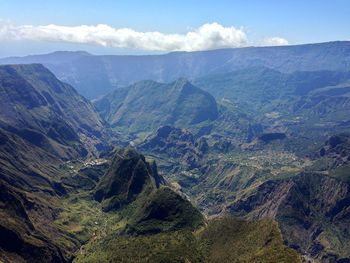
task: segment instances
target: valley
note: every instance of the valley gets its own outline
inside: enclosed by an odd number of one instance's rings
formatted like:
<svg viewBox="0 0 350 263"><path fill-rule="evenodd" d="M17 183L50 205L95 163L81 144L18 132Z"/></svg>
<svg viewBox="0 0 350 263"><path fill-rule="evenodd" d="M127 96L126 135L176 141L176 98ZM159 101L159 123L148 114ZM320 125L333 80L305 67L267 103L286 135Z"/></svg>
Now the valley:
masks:
<svg viewBox="0 0 350 263"><path fill-rule="evenodd" d="M85 53L55 53L46 55L1 59L0 71L0 262L192 262L283 262L342 263L350 261L350 99L349 42L329 43L283 47L231 49L149 56L137 61L141 57L96 56ZM115 75L108 80L107 66ZM163 67L162 75L154 66Z"/></svg>

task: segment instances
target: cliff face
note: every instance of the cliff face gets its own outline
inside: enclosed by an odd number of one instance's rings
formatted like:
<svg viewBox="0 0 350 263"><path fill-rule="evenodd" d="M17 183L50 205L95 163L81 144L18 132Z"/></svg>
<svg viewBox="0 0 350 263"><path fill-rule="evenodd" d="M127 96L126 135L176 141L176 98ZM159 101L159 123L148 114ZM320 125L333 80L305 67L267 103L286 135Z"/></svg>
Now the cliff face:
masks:
<svg viewBox="0 0 350 263"><path fill-rule="evenodd" d="M48 70L40 64L35 64L31 65L10 65L0 66L0 103L2 106L0 114L0 127L18 135L33 144L55 153L59 157L67 159L74 156L82 156L96 152L96 145L101 143L103 132L103 122L95 111L91 103L81 96L69 85L61 82Z"/></svg>
<svg viewBox="0 0 350 263"><path fill-rule="evenodd" d="M263 183L252 193L238 201L227 206L227 211L233 214L255 219L267 217L276 219L279 224L284 238L287 244L304 254L327 261L349 257L349 233L350 221L349 217L350 213L350 184L341 180L324 175L310 172L285 180L268 181Z"/></svg>

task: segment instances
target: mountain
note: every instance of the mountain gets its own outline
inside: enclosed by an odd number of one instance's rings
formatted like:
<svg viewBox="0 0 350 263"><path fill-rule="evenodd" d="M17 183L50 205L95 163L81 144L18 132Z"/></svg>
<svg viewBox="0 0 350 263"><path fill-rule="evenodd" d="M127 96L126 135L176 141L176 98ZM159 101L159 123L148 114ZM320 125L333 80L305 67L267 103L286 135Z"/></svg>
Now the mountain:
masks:
<svg viewBox="0 0 350 263"><path fill-rule="evenodd" d="M66 161L89 158L98 155L98 148L103 146L104 133L103 122L95 111L91 103L79 95L70 85L62 83L49 71L40 64L33 65L12 65L0 66L0 101L1 105L0 118L0 211L1 215L0 226L1 237L0 246L0 259L6 262L67 262L71 260L74 250L78 248L79 242L53 223L61 208L61 198L67 194L67 189L60 179L68 172L63 168Z"/></svg>
<svg viewBox="0 0 350 263"><path fill-rule="evenodd" d="M159 83L152 81L145 81L139 82L129 87L117 89L113 92L96 101L94 105L103 118L113 127L122 127L130 132L150 131L164 125L172 125L186 127L184 126L194 125L202 122L215 120L218 116L218 111L215 99L208 93L194 86L185 79L180 79L176 81L168 84Z"/></svg>
<svg viewBox="0 0 350 263"><path fill-rule="evenodd" d="M58 80L45 66L34 64L0 66L0 245L0 261L9 262L151 262L296 262L304 262L346 263L349 258L349 200L350 138L349 133L350 77L348 69L349 42L335 42L322 44L280 47L230 49L188 53L180 52L156 56L95 56L82 52L58 52L50 55L25 57L26 63L35 60L62 72L59 78L68 80L89 93L94 89L93 97L109 92L91 103L76 92L73 87ZM149 80L128 83L145 77ZM162 84L153 79L167 80Z"/></svg>
<svg viewBox="0 0 350 263"><path fill-rule="evenodd" d="M76 262L108 262L112 261L135 262L185 262L189 260L193 262L215 262L220 259L224 261L241 260L246 260L250 262L261 262L262 257L266 262L301 262L295 251L284 246L276 223L270 220L251 222L237 220L227 217L207 222L199 211L188 201L165 185L164 179L159 175L155 164L147 162L145 157L130 147L116 152L108 170L101 178L93 193L93 197L105 207L106 202L111 209L105 209L101 219L95 219L96 229L91 240L86 243L77 255ZM83 213L78 216L84 218L87 212ZM69 227L70 220L68 216L66 223Z"/></svg>
<svg viewBox="0 0 350 263"><path fill-rule="evenodd" d="M285 244L295 249L306 259L311 259L322 262L345 262L350 257L348 253L349 235L349 163L348 159L349 147L349 134L340 134L331 136L324 144L318 145L318 151L308 157L297 155L291 151L280 148L281 142L275 141L265 145L258 150L240 149L244 144L225 154L221 150L219 154L209 151L201 159L201 165L196 169L187 169L180 175L168 177L170 183L175 182L182 191L189 195L195 204L206 214L214 217L220 215L227 214L253 221L269 218L278 222ZM152 153L153 157L164 159L161 154ZM161 166L163 171L168 171L169 164ZM175 165L180 158L172 160ZM209 150L211 144L209 139Z"/></svg>
<svg viewBox="0 0 350 263"><path fill-rule="evenodd" d="M137 81L148 79L161 82L170 82L182 77L193 79L210 74L227 73L238 69L263 66L284 72L329 70L334 71L343 71L350 66L350 42L343 41L314 44L274 47L255 47L239 48L194 52L177 52L161 55L137 56L99 56L91 55L85 52L59 52L43 55L5 58L0 60L0 64L19 64L42 63L48 68L60 79L76 87L79 93L90 99L97 98L108 93L114 88L129 85Z"/></svg>
<svg viewBox="0 0 350 263"><path fill-rule="evenodd" d="M160 183L164 183L164 179L158 175L155 163L151 164L145 161L145 157L139 154L132 149L125 149L117 152L107 172L100 180L95 189L94 199L100 202L104 201L106 209L104 210L119 209L131 202L136 200L140 194L150 194L155 189L159 188Z"/></svg>
<svg viewBox="0 0 350 263"><path fill-rule="evenodd" d="M218 100L224 98L233 101L243 100L253 106L261 108L263 103L271 104L274 100L283 98L287 96L304 96L324 87L333 87L337 85L349 82L350 74L348 71L332 71L328 70L316 71L318 70L308 71L284 72L279 69L273 69L265 67L253 67L249 68L235 70L231 72L219 74L211 74L195 80L194 83L198 86L212 94Z"/></svg>
<svg viewBox="0 0 350 263"><path fill-rule="evenodd" d="M69 156L78 156L90 154L94 154L100 142L99 140L103 134L103 122L93 107L91 103L77 93L70 85L60 82L51 72L41 65L37 64L30 65L10 65L0 66L0 103L3 105L0 114L0 127L18 135L31 143L48 150L63 158L69 158Z"/></svg>
<svg viewBox="0 0 350 263"><path fill-rule="evenodd" d="M178 242L175 251L171 252L174 260L188 257L188 252L182 250L184 245L188 246L188 251L194 250L198 251L199 259L210 257L215 247L206 247L215 236L200 236L198 240L193 233L206 225L205 217L187 200L185 195L173 191L158 172L156 164L130 148L116 151L112 160L96 158L101 146L106 139L103 128L104 122L99 118L91 104L76 93L72 87L57 80L47 69L40 65L13 65L1 67L1 92L4 109L1 113L0 139L0 206L1 219L0 224L0 260L7 262L71 262L75 256L77 261L94 258L96 254L109 255L103 248L124 242L130 245L120 254L114 254L124 259L123 253L134 253L133 247L137 247L141 244L156 244L166 238L167 242ZM263 225L267 236L255 240L253 244L246 247L245 256L249 258L252 251L265 251L267 257L272 258L272 262L278 262L280 258L286 258L298 262L298 257L294 251L287 248L282 244L277 227L271 222ZM179 88L185 99L191 98L192 91L204 103L208 97L210 108L217 105L212 97L185 81L180 81ZM169 256L168 250L163 248L159 252L159 257L162 261ZM176 138L188 132L174 128L173 134ZM276 242L268 246L264 245L271 235ZM254 224L253 228L247 228L248 233L254 233L259 227ZM190 114L189 119L198 120L198 113ZM245 223L232 221L232 228ZM187 115L182 113L181 118L188 122ZM143 247L148 253L155 251L150 248ZM229 250L222 255L235 255ZM238 239L243 241L244 234ZM224 226L226 221L219 224Z"/></svg>
<svg viewBox="0 0 350 263"><path fill-rule="evenodd" d="M231 105L230 117L239 110L246 114L248 118L239 117L241 120L248 121L248 129L245 129L247 142L251 142L255 139L269 138L263 134L275 135L279 134L288 139L293 139L293 143L286 142L289 147L298 147L297 152L301 151L297 141L310 145L315 142L320 143L336 130L340 132L349 129L348 120L350 88L349 90L350 76L349 71L302 71L287 73L263 67L256 67L247 69L241 69L228 73L205 76L194 81L195 85L214 95L219 105ZM222 125L221 132L226 125Z"/></svg>
<svg viewBox="0 0 350 263"><path fill-rule="evenodd" d="M227 207L231 214L238 215L243 215L249 218L254 219L269 217L276 219L280 227L287 244L301 252L301 254L307 254L324 262L330 262L350 257L349 250L349 215L350 209L349 200L350 196L349 187L349 182L345 182L326 175L319 174L315 173L305 173L289 179L267 181L257 187L254 191L238 201L231 204Z"/></svg>
<svg viewBox="0 0 350 263"><path fill-rule="evenodd" d="M103 203L103 209L107 212L113 210L128 210L131 218L127 226L126 232L131 233L144 234L155 233L186 228L194 229L203 223L203 218L199 211L194 208L191 203L186 200L166 186L166 182L158 173L155 162L147 162L144 156L140 154L130 147L116 152L114 157L106 174L101 177L94 191L94 199Z"/></svg>
<svg viewBox="0 0 350 263"><path fill-rule="evenodd" d="M14 186L30 191L44 191L48 193L63 193L64 191L58 182L59 175L63 172L56 167L66 160L95 156L105 143L101 141L104 137L103 122L94 109L91 103L82 97L70 86L59 81L54 75L41 65L16 65L0 66L0 102L2 106L0 114L1 160L2 179Z"/></svg>

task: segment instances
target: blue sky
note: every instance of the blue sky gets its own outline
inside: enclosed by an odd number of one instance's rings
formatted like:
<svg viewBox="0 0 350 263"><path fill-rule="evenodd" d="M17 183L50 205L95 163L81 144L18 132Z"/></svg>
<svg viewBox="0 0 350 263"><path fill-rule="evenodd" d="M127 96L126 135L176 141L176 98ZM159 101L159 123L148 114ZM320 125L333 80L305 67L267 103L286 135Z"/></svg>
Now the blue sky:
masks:
<svg viewBox="0 0 350 263"><path fill-rule="evenodd" d="M260 45L265 40L276 37L286 40L290 44L310 43L350 39L350 1L346 0L245 0L235 1L217 0L213 1L203 0L169 1L165 0L161 1L109 0L102 1L62 0L58 1L42 0L21 1L17 0L0 0L0 18L2 24L18 26L31 25L34 29L24 37L17 37L23 32L23 28L11 28L11 38L7 37L0 38L0 56L15 55L22 55L32 53L43 53L55 50L86 50L94 53L107 54L130 54L162 52L177 50L186 50L191 51L197 48L187 47L190 40L183 37L188 31L195 32L200 31L200 27L206 24L219 23L217 27L211 26L210 30L224 32L225 28L234 27L234 31L230 31L236 39L222 42L222 47L232 46ZM114 43L115 38L120 37L120 33L113 33L100 45L101 40L71 39L66 41L50 32L51 36L42 36L42 30L36 27L52 24L59 26L74 27L85 25L95 26L99 24L108 25L107 32L113 29L128 28L138 32L161 32L166 38L168 34L179 34L178 45L154 43L135 46L132 41L128 44ZM209 40L197 39L199 44L197 49L221 47L213 45L204 45L200 42ZM199 34L198 38L202 37L204 33ZM243 32L243 36L236 35ZM68 28L59 28L60 31ZM74 30L82 30L80 27ZM13 34L17 34L15 40Z"/></svg>

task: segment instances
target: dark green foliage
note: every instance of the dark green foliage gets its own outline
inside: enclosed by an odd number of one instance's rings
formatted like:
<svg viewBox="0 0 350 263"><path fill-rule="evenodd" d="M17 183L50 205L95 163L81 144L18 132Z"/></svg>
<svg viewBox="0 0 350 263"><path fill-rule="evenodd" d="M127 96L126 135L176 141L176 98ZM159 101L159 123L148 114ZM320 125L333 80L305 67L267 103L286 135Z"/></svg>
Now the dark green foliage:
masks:
<svg viewBox="0 0 350 263"><path fill-rule="evenodd" d="M43 229L37 224L40 222L32 222L31 216L33 216L32 208L39 204L38 200L33 201L28 198L24 192L16 189L0 181L0 260L8 260L11 262L17 262L17 260L28 262L56 262L54 263L69 262L69 257L62 250L64 247L51 236L43 233ZM55 229L56 235L62 235L68 243L70 238L64 237L64 233L57 233ZM41 212L46 210L44 201L41 205L43 210ZM72 243L69 245L73 246L76 244ZM37 220L41 220L40 216Z"/></svg>
<svg viewBox="0 0 350 263"><path fill-rule="evenodd" d="M122 262L129 263L137 262L160 263L166 262L173 263L193 262L194 263L204 262L204 257L198 242L193 236L191 232L186 230L187 231L181 231L161 233L153 235L131 236L122 236L112 235L104 239L87 245L84 254L78 256L76 260L77 263L84 262L84 263L103 262Z"/></svg>
<svg viewBox="0 0 350 263"><path fill-rule="evenodd" d="M136 213L133 217L130 224L127 227L127 232L133 234L153 234L163 232L185 229L190 229L194 230L203 224L203 217L199 211L193 207L191 203L174 192L170 188L162 187L153 193Z"/></svg>
<svg viewBox="0 0 350 263"><path fill-rule="evenodd" d="M234 219L234 218L227 217L220 219L215 219L209 222L208 227L200 235L202 240L209 244L209 252L205 262L215 263L216 262L270 262L286 262L284 263L300 262L300 259L297 253L293 250L284 246L277 224L271 220L266 219L264 220L254 222Z"/></svg>
<svg viewBox="0 0 350 263"><path fill-rule="evenodd" d="M286 262L284 263L301 262L296 252L284 246L276 223L270 220L266 220L257 222L250 222L229 218L222 218L211 221L205 226L195 232L185 230L162 233L151 235L131 236L123 236L111 235L105 239L96 241L87 245L83 254L78 256L76 262L147 262L151 263L170 262L190 262L195 263L206 262L210 263L217 262L258 262L275 263Z"/></svg>
<svg viewBox="0 0 350 263"><path fill-rule="evenodd" d="M71 175L63 177L61 181L65 186L71 188L73 192L74 191L87 190L92 190L96 185L99 180L105 173L108 168L108 164L104 163L105 164L90 166L92 167L84 167L78 171L76 175Z"/></svg>

